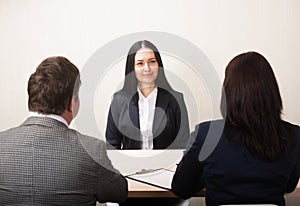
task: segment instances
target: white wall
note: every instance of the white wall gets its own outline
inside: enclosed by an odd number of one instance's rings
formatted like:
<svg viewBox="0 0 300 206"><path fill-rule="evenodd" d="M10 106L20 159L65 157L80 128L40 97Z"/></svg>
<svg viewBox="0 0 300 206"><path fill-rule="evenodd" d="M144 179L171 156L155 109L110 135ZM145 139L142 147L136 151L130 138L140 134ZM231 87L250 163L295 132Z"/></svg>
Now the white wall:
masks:
<svg viewBox="0 0 300 206"><path fill-rule="evenodd" d="M284 103L284 119L300 125L300 96L298 90L300 86L300 37L300 1L296 0L183 0L154 0L150 1L130 0L108 1L86 0L54 0L50 1L34 0L0 0L0 92L1 96L0 107L0 131L19 125L27 117L27 96L26 89L29 76L40 62L47 57L55 55L62 55L67 57L80 68L84 67L85 63L94 52L109 42L124 35L144 31L154 31L167 32L188 40L198 47L203 51L214 66L221 80L224 76L224 69L229 60L239 53L250 50L260 51L269 60L276 74ZM97 121L102 134L105 126L106 116L110 98L116 87L106 88L106 96L99 99L99 95L95 94L95 101L100 106L94 108ZM114 85L121 83L124 70L124 59L117 62L111 62L115 65L111 70L117 80ZM166 55L162 57L166 67L175 67L176 73L183 67L183 63ZM204 108L199 118L194 117L191 121L191 129L195 123L210 118L210 114ZM200 103L206 98L205 94L197 99ZM191 84L197 85L196 80L192 80ZM201 103L198 108L204 107Z"/></svg>

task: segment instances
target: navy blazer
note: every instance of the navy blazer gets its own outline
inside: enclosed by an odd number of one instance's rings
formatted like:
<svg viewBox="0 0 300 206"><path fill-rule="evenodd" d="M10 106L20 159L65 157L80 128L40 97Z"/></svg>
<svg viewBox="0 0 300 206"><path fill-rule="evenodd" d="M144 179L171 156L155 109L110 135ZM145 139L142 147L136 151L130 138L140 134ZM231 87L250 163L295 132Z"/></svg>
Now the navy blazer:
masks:
<svg viewBox="0 0 300 206"><path fill-rule="evenodd" d="M180 197L185 199L194 195L206 186L206 206L212 206L234 204L273 204L281 206L285 206L284 195L287 192L292 192L296 187L299 179L300 167L300 127L286 122L282 123L289 135L295 136L295 141L291 142L291 146L287 153L278 160L270 162L263 161L255 156L244 146L227 141L231 138L224 137L223 131L223 121L217 121L207 122L197 125L196 129L191 136L192 146L188 149L183 158L178 166L173 178L172 187L173 192ZM226 134L233 138L237 133L237 128L230 128ZM217 136L218 132L222 136Z"/></svg>
<svg viewBox="0 0 300 206"><path fill-rule="evenodd" d="M153 149L185 149L189 134L189 125L187 111L182 94L178 92L174 91L169 92L161 88L158 88L157 98L153 123ZM122 91L114 93L108 116L106 132L107 148L126 149L141 149L141 138L139 121L138 94L137 92L132 96Z"/></svg>

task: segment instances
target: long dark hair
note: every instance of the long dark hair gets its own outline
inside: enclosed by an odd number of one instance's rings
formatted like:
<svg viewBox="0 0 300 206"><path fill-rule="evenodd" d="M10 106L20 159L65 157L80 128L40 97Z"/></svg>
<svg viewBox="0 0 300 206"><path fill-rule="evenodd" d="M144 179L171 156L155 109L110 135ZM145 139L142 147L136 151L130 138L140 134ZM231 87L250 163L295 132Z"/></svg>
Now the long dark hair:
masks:
<svg viewBox="0 0 300 206"><path fill-rule="evenodd" d="M278 85L274 74L270 64L261 54L254 52L246 52L235 57L231 60L226 68L224 81L223 85L224 91L221 102L221 111L225 121L225 130L232 126L238 128L238 141L245 145L252 153L265 160L270 161L277 159L287 151L288 144L281 120L282 102Z"/></svg>
<svg viewBox="0 0 300 206"><path fill-rule="evenodd" d="M156 47L150 42L146 40L142 40L144 41L139 41L133 44L128 53L126 62L125 77L125 81L122 89L121 90L128 93L129 94L134 94L137 90L138 81L137 80L134 71L134 66L135 56L138 50L142 48L148 48L152 50L158 63L159 68L158 71L158 75L156 81L156 85L159 87L164 89L168 91L172 91L173 90L166 78L163 65L160 54Z"/></svg>

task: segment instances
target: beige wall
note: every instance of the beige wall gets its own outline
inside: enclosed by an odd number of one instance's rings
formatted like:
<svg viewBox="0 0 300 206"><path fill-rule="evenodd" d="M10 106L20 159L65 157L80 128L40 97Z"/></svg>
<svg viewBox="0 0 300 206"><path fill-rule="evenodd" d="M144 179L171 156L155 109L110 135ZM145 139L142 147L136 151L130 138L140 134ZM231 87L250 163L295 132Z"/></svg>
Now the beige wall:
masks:
<svg viewBox="0 0 300 206"><path fill-rule="evenodd" d="M44 58L54 55L64 55L81 68L95 51L111 41L124 35L144 31L156 31L167 32L181 37L191 42L201 49L211 62L222 81L224 74L224 68L230 59L240 52L255 50L265 55L273 67L279 83L284 103L284 119L300 125L300 95L298 90L300 86L300 37L300 1L296 0L183 0L155 0L144 2L139 0L117 1L81 0L74 1L6 0L0 0L0 70L1 74L0 87L1 100L0 105L0 131L20 124L27 117L27 98L26 87L29 76ZM105 87L105 92L103 96L95 95L95 118L102 134L105 127L106 115L112 94L121 82L124 69L124 58L117 62L112 62L111 74L114 78L114 85L110 88ZM176 73L181 73L183 79L190 79L191 83L197 89L198 81L184 69L187 65L167 55L162 55L167 70L171 68ZM210 96L204 92L197 97L198 108L201 112L200 116L193 116L193 111L189 111L191 118L191 128L198 122L212 117L209 110L204 109L207 105L199 103ZM180 85L174 86L180 90ZM196 95L200 91L194 91Z"/></svg>

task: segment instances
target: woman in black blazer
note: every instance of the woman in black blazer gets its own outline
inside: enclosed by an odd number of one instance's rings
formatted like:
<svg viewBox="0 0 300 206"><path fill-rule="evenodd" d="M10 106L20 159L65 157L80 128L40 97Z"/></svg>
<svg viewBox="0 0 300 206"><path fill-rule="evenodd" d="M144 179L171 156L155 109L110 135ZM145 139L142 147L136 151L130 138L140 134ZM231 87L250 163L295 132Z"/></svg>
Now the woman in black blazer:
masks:
<svg viewBox="0 0 300 206"><path fill-rule="evenodd" d="M281 120L282 102L279 90L275 76L269 63L263 56L255 52L248 52L236 56L227 66L223 85L224 91L222 95L221 109L224 120L205 122L196 126L196 130L191 134L191 145L178 166L172 182L172 191L181 198L189 198L206 187L206 205L211 206L237 204L274 204L280 206L285 206L284 194L293 191L298 183L300 171L300 127Z"/></svg>
<svg viewBox="0 0 300 206"><path fill-rule="evenodd" d="M189 134L189 125L187 111L183 97L181 93L174 91L168 82L165 76L164 69L160 54L155 46L150 42L145 40L136 42L130 49L127 56L125 76L125 81L122 89L114 94L110 107L107 124L106 132L107 148L126 149L184 149L186 145Z"/></svg>

